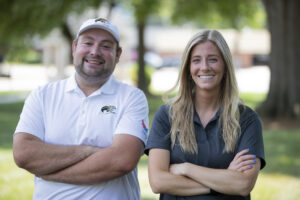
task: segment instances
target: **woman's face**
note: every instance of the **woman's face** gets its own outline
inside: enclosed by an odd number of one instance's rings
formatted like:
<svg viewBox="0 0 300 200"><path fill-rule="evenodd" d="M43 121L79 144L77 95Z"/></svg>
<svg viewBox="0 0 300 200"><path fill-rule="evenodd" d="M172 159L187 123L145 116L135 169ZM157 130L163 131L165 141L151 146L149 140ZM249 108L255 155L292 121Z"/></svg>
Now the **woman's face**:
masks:
<svg viewBox="0 0 300 200"><path fill-rule="evenodd" d="M190 72L193 80L196 86L196 91L215 91L220 89L221 83L224 75L225 67L225 63L221 53L217 46L211 41L207 41L196 45L193 49L191 53L190 62Z"/></svg>

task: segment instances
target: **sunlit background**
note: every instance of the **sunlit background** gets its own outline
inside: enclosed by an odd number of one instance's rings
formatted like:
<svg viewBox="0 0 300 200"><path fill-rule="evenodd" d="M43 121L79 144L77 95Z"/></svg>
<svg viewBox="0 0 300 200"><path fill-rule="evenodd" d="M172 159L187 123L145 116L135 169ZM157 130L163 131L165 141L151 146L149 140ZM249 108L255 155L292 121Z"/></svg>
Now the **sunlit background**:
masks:
<svg viewBox="0 0 300 200"><path fill-rule="evenodd" d="M71 43L80 25L88 18L105 17L118 26L121 37L120 45L123 49L123 54L114 74L117 79L140 88L144 90L148 97L151 121L155 112L163 103L161 96L164 92L173 87L176 82L181 61L181 55L187 42L193 34L205 29L217 29L223 34L232 52L236 75L241 96L245 103L254 109L258 108L266 99L270 86L271 75L270 66L271 36L267 23L267 16L263 3L259 0L213 0L209 1L199 0L167 0L163 1L155 0L94 0L82 1L76 0L54 1L46 0L12 1L0 0L0 98L0 200L31 199L34 190L33 175L19 168L14 164L12 156L12 136L25 99L29 92L41 85L68 77L74 73L71 56ZM253 200L300 200L300 159L299 154L300 126L297 120L286 118L284 125L278 120L262 117L264 128L264 138L267 167L261 171L256 185L251 194ZM147 165L147 157L143 156L138 166L142 200L158 199L158 195L153 194L148 182ZM142 75L138 75L139 70L143 71Z"/></svg>

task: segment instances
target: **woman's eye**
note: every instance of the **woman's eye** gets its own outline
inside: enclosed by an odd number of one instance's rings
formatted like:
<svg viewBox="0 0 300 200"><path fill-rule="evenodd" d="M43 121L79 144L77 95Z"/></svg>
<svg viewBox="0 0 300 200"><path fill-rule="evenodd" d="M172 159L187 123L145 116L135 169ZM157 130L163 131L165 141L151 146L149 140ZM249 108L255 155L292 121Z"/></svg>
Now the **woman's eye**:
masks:
<svg viewBox="0 0 300 200"><path fill-rule="evenodd" d="M200 59L192 59L193 64L194 63L196 63L200 62Z"/></svg>
<svg viewBox="0 0 300 200"><path fill-rule="evenodd" d="M219 61L215 58L210 58L209 61L212 62L216 62Z"/></svg>

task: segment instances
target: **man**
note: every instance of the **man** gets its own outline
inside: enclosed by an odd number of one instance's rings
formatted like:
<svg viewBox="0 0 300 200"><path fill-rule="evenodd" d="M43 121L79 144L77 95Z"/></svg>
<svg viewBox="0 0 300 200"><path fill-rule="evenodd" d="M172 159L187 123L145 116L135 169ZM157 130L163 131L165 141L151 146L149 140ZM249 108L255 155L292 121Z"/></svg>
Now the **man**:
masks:
<svg viewBox="0 0 300 200"><path fill-rule="evenodd" d="M27 99L14 135L13 150L15 162L18 166L27 170L35 175L35 190L33 198L38 200L53 199L66 200L110 199L131 200L140 199L140 193L136 165L143 151L146 138L148 122L148 106L144 93L136 88L116 81L112 75L115 67L119 60L122 50L119 46L120 37L117 28L106 20L102 18L98 19L90 19L83 23L72 46L74 64L76 71L74 76L68 79L48 84L33 91Z"/></svg>

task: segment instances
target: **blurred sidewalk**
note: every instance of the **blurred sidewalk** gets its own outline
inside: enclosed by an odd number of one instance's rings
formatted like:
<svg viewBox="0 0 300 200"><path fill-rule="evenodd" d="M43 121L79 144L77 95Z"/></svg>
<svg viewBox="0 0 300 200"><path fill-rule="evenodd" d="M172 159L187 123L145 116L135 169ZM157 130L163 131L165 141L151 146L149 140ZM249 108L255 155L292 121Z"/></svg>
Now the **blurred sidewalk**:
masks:
<svg viewBox="0 0 300 200"><path fill-rule="evenodd" d="M245 93L267 93L269 89L270 73L268 66L255 66L255 67L236 69L236 76L238 84L239 91ZM152 81L151 85L154 90L159 91L165 91L171 89L177 81L178 73L178 68L164 68L154 72L152 76Z"/></svg>
<svg viewBox="0 0 300 200"><path fill-rule="evenodd" d="M0 77L0 92L7 91L23 91L25 92L14 94L2 95L0 99L0 103L4 103L18 101L25 99L29 92L34 89L41 85L45 84L51 80L55 73L55 68L48 68L40 66L16 65L10 65L8 66L4 66L5 71L10 74L11 78ZM236 72L237 80L240 92L257 93L266 93L268 90L270 77L269 68L264 66L259 66L257 67L252 67L244 69L237 69ZM179 68L172 67L157 70L153 73L151 86L154 90L161 91L165 91L171 88L175 83L177 79L178 73ZM130 83L127 76L131 73L126 72L126 67L122 66L118 66L115 72L115 76L125 82ZM66 67L66 75L70 76L74 71L73 67ZM123 76L126 74L126 77Z"/></svg>
<svg viewBox="0 0 300 200"><path fill-rule="evenodd" d="M270 72L269 67L265 66L254 66L256 67L252 67L244 69L237 69L236 72L236 76L240 92L251 93L267 93L269 89L270 77Z"/></svg>

